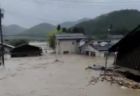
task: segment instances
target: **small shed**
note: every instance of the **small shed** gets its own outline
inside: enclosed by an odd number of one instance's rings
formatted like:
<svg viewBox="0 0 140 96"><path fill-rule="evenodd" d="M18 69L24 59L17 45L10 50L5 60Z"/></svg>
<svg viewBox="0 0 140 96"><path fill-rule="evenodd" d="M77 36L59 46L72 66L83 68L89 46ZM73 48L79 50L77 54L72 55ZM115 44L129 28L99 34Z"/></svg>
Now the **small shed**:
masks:
<svg viewBox="0 0 140 96"><path fill-rule="evenodd" d="M23 44L21 45L16 47L12 50L11 51L11 57L19 57L32 56L41 56L42 52L42 49L39 47L38 47L31 45L27 44Z"/></svg>
<svg viewBox="0 0 140 96"><path fill-rule="evenodd" d="M140 42L139 44L140 38L140 25L137 27L128 34L117 43L109 49L109 52L117 52L117 56L115 62L116 60L116 65L127 68L132 69L138 71L140 71Z"/></svg>

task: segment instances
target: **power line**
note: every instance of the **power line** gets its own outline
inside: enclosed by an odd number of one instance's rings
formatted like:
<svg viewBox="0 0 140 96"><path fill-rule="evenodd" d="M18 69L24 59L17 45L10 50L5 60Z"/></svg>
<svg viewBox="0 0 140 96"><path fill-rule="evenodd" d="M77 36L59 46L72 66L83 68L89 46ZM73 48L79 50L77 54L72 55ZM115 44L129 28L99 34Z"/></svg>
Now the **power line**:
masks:
<svg viewBox="0 0 140 96"><path fill-rule="evenodd" d="M33 3L41 5L57 6L59 7L72 8L76 8L87 7L91 6L89 7L94 6L98 6L99 7L103 5L108 4L106 6L108 6L109 5L110 6L109 4L114 5L112 6L116 5L114 6L118 6L122 5L120 6L129 5L140 5L140 2L136 1L138 2L93 2L88 4L84 3L79 4L81 3L77 4L69 4L65 2L67 1L62 2L58 1L60 2L51 2L48 0L43 2L38 0L39 1L34 0L30 1L32 0L28 1L30 0L20 0L23 1ZM54 0L56 1L58 0ZM85 5L82 5L83 4Z"/></svg>
<svg viewBox="0 0 140 96"><path fill-rule="evenodd" d="M107 4L112 3L110 4L115 3L130 3L130 4L134 3L132 4L140 2L139 0L135 1L137 0L133 1L118 1L120 2L116 1L118 2L114 1L112 2L108 1L110 2L106 1L87 1L79 0L78 2L70 0L69 1L67 0L21 0L24 1L30 1L28 2L33 1L35 1L39 3L45 3L46 1L46 3L50 2L48 3L53 3L57 4L62 3L71 3L75 4L73 3L84 4L101 4L101 3L105 4L106 3ZM56 3L56 2L57 2L58 3ZM44 1L44 2L43 2L43 1Z"/></svg>
<svg viewBox="0 0 140 96"><path fill-rule="evenodd" d="M10 14L14 15L25 18L36 19L41 21L54 22L59 23L57 21L53 20L48 20L44 18L40 18L31 16L25 15L21 13L13 11L6 10L4 11Z"/></svg>

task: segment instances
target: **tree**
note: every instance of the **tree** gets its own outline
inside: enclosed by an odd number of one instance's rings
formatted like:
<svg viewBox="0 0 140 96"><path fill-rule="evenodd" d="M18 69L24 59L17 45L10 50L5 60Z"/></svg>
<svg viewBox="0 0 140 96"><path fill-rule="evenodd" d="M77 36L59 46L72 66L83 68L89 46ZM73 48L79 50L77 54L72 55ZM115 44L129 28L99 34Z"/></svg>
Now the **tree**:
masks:
<svg viewBox="0 0 140 96"><path fill-rule="evenodd" d="M79 33L81 33L85 34L85 31L83 27L80 27L79 29Z"/></svg>
<svg viewBox="0 0 140 96"><path fill-rule="evenodd" d="M79 27L83 27L85 31L85 34L89 36L92 35L108 35L109 33L107 29L112 29L110 33L111 34L120 34L120 33L124 35L125 35L136 27L140 24L140 11L131 9L129 10L123 10L115 11L105 14L102 15L90 20L82 22L77 24L73 27L72 28L76 27L81 28Z"/></svg>
<svg viewBox="0 0 140 96"><path fill-rule="evenodd" d="M49 44L50 47L54 49L55 47L55 34L62 33L62 30L57 31L59 30L57 30L52 32L51 32L48 37L47 40Z"/></svg>
<svg viewBox="0 0 140 96"><path fill-rule="evenodd" d="M60 31L61 27L59 24L57 27L57 31Z"/></svg>
<svg viewBox="0 0 140 96"><path fill-rule="evenodd" d="M30 42L28 40L22 39L12 39L14 40L10 40L9 43L10 44L14 46L18 46L22 44L28 44Z"/></svg>
<svg viewBox="0 0 140 96"><path fill-rule="evenodd" d="M72 31L71 28L67 29L68 34L69 33L73 32Z"/></svg>
<svg viewBox="0 0 140 96"><path fill-rule="evenodd" d="M62 32L68 33L66 32L68 31L67 28L62 28Z"/></svg>
<svg viewBox="0 0 140 96"><path fill-rule="evenodd" d="M79 33L79 31L80 31L78 27L74 27L72 31L74 33Z"/></svg>

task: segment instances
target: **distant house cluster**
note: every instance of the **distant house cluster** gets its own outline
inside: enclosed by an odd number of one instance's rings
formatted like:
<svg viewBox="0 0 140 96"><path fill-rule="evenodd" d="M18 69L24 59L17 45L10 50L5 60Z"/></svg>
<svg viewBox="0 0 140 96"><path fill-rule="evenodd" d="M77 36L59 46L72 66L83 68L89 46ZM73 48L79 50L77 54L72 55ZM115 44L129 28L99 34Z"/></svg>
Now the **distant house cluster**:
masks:
<svg viewBox="0 0 140 96"><path fill-rule="evenodd" d="M87 40L86 36L84 34L80 33L76 33L72 34L68 33L67 34L61 33L62 34L57 34L55 35L56 47L55 49L57 54L63 54L72 53L76 53L88 55L102 57L106 56L106 54L109 48L123 38L123 35L108 35L106 39L107 40L99 40L95 39L91 40Z"/></svg>

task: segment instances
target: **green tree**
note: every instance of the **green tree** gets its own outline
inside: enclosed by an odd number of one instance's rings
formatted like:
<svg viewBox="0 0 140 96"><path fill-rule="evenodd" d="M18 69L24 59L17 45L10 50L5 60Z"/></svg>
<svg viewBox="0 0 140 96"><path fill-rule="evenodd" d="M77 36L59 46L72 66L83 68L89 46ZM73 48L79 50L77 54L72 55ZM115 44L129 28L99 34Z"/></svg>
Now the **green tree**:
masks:
<svg viewBox="0 0 140 96"><path fill-rule="evenodd" d="M57 27L57 31L60 31L61 30L61 26L59 24Z"/></svg>
<svg viewBox="0 0 140 96"><path fill-rule="evenodd" d="M102 35L107 35L109 34L108 29L109 28L111 28L112 29L110 33L111 34L121 34L125 35L136 27L140 24L140 11L132 9L122 10L115 11L101 15L93 19L79 23L72 27L72 29L77 27L80 28L80 27L84 28L85 34L85 35L89 36L94 35L92 36L99 35L97 36Z"/></svg>
<svg viewBox="0 0 140 96"><path fill-rule="evenodd" d="M50 34L48 36L47 40L49 44L50 47L54 49L55 47L55 34L62 33L62 30L58 30L60 31L56 30L52 32L50 32Z"/></svg>
<svg viewBox="0 0 140 96"><path fill-rule="evenodd" d="M67 28L63 27L65 28L62 28L62 32L68 33L66 32L68 32Z"/></svg>
<svg viewBox="0 0 140 96"><path fill-rule="evenodd" d="M14 40L10 40L9 43L10 44L14 46L18 46L22 44L26 44L30 42L29 41L24 39L12 39Z"/></svg>

